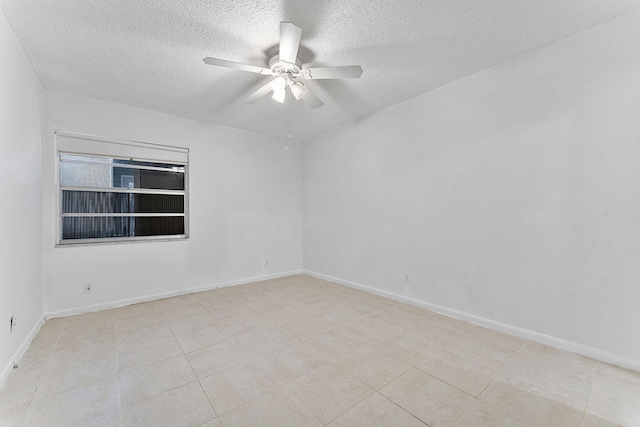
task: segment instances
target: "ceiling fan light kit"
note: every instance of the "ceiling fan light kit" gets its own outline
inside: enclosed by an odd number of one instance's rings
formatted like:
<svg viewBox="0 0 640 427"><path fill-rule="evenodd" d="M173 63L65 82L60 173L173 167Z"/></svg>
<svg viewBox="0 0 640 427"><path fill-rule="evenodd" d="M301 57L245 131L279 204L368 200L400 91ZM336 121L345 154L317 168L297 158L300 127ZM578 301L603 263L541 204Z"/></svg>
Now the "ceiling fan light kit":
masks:
<svg viewBox="0 0 640 427"><path fill-rule="evenodd" d="M291 93L292 93L296 100L299 100L303 98L306 91L306 89L303 83L299 82L293 82L290 86Z"/></svg>
<svg viewBox="0 0 640 427"><path fill-rule="evenodd" d="M259 99L273 92L272 99L283 104L287 98L288 89L296 100L302 100L312 108L319 108L324 104L306 85L298 80L313 80L351 78L360 78L363 69L359 66L346 66L304 69L301 62L297 57L302 30L294 24L286 22L280 22L280 29L279 53L270 59L268 68L208 57L203 60L208 65L220 66L263 75L271 75L274 79L261 87L243 101L248 104L254 103Z"/></svg>
<svg viewBox="0 0 640 427"><path fill-rule="evenodd" d="M285 88L277 90L274 90L272 97L272 99L279 103L283 103L285 102L286 94L286 90Z"/></svg>

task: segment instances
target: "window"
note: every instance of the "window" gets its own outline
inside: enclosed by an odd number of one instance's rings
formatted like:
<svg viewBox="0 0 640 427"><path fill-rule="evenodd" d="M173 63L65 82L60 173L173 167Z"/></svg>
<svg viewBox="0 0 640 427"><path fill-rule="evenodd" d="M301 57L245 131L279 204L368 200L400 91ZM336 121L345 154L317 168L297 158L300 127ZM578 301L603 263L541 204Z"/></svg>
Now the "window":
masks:
<svg viewBox="0 0 640 427"><path fill-rule="evenodd" d="M69 244L160 239L178 239L188 237L188 196L187 192L188 172L188 150L175 147L167 147L150 144L106 140L57 132L56 139L58 160L59 206L59 244Z"/></svg>

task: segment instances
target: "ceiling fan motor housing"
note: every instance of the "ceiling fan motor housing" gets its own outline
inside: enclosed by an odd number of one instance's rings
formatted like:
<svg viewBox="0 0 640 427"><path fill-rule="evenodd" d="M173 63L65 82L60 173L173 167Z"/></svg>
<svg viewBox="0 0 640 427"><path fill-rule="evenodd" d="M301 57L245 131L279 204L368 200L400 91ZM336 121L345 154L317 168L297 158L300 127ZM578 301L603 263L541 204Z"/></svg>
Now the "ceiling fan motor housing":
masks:
<svg viewBox="0 0 640 427"><path fill-rule="evenodd" d="M295 64L280 60L279 55L276 55L269 60L269 67L273 76L277 77L284 73L288 73L290 77L294 79L300 76L302 63L297 58Z"/></svg>

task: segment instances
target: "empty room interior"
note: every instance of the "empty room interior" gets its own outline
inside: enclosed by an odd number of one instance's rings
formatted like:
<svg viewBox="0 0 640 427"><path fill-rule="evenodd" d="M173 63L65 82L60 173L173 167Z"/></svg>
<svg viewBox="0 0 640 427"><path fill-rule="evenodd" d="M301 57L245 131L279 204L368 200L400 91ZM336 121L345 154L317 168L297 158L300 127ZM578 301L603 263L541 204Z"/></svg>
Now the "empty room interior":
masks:
<svg viewBox="0 0 640 427"><path fill-rule="evenodd" d="M0 256L0 426L578 426L640 426L640 0L540 0L280 1L0 0L0 145L3 151Z"/></svg>

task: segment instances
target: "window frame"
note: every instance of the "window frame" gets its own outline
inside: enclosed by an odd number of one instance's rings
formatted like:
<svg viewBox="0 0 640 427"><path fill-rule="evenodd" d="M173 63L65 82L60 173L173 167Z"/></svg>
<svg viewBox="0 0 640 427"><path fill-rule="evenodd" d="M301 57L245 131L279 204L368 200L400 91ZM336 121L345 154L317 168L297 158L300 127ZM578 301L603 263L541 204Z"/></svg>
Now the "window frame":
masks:
<svg viewBox="0 0 640 427"><path fill-rule="evenodd" d="M190 195L189 186L189 148L94 136L62 131L54 131L55 177L56 196L55 205L56 242L55 247L66 247L96 245L137 243L188 240L190 235L189 218ZM61 186L61 164L67 162L61 162L61 155L82 156L146 162L175 164L184 168L184 190L147 189L141 188L127 189L123 188L75 187ZM159 215L154 213L139 213L135 214L109 213L63 214L62 209L63 190L118 192L129 194L172 194L184 196L184 214L164 213ZM172 235L97 238L77 239L63 239L63 217L161 217L180 216L184 218L184 234ZM133 147L134 151L147 150L151 153L158 153L167 152L180 153L184 161L171 160L157 156L142 157L138 155L131 157L100 153L90 149L82 150L75 149L71 150L61 148L59 137L85 140L91 143L104 144L110 144ZM118 167L126 167L132 169L143 169L160 170L161 168L147 167L135 165L118 164Z"/></svg>

